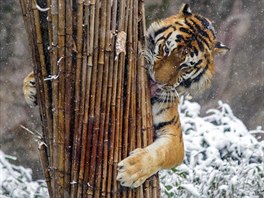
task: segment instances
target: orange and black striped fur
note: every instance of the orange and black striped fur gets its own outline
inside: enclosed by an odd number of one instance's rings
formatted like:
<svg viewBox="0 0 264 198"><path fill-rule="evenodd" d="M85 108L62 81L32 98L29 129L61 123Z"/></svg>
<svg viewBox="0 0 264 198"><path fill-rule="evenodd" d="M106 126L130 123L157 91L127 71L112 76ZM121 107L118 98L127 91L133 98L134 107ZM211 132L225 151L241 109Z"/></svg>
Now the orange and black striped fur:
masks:
<svg viewBox="0 0 264 198"><path fill-rule="evenodd" d="M147 67L152 83L151 89L152 95L151 100L154 126L157 139L150 145L145 148L139 148L131 152L130 156L126 158L118 164L118 173L117 178L121 183L121 185L133 188L140 186L145 180L160 170L170 168L180 164L184 157L184 146L182 136L182 131L179 118L178 109L178 95L191 91L195 91L200 90L208 86L214 73L214 56L219 53L225 53L229 49L216 40L215 31L210 21L200 15L192 14L188 4L184 4L178 14L157 22L152 23L147 32L147 48L143 53L147 61ZM24 79L24 92L27 103L33 106L36 105L36 92L33 72Z"/></svg>
<svg viewBox="0 0 264 198"><path fill-rule="evenodd" d="M225 53L229 49L216 40L215 31L211 22L207 19L201 16L192 13L188 4L184 4L178 14L157 22L152 23L147 32L147 48L143 53L147 61L147 66L149 74L152 80L152 96L151 100L152 104L152 110L156 139L153 143L145 148L139 148L135 150L126 158L118 164L118 174L117 178L121 183L121 185L134 188L139 186L148 178L160 170L171 168L180 164L184 157L184 146L182 136L182 131L179 118L178 107L178 95L191 91L195 91L200 90L208 86L214 73L214 56L219 53Z"/></svg>

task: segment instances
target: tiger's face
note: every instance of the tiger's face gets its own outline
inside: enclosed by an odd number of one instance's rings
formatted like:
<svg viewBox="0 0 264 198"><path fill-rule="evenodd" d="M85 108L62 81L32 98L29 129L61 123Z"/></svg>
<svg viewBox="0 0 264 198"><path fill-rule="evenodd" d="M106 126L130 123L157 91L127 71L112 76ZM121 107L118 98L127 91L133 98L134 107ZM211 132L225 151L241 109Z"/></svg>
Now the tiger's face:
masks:
<svg viewBox="0 0 264 198"><path fill-rule="evenodd" d="M215 31L211 22L207 19L199 15L192 14L189 5L184 4L178 14L161 21L152 23L147 32L147 49L145 52L145 56L148 62L148 70L152 80L158 84L159 88L163 92L170 92L172 91L180 94L186 91L197 90L208 86L214 73L214 56L219 53L224 53L229 50L228 48L216 40Z"/></svg>

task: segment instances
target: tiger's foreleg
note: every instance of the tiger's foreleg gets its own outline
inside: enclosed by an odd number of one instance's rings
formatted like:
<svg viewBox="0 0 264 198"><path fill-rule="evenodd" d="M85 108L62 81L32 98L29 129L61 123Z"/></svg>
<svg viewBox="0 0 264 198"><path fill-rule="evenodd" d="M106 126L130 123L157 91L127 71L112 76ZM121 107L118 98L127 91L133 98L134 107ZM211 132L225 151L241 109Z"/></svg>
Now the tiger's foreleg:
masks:
<svg viewBox="0 0 264 198"><path fill-rule="evenodd" d="M173 167L181 163L183 159L184 155L184 147L182 137L182 129L181 129L178 111L178 100L173 102L165 103L161 104L157 102L153 104L152 109L155 132L157 136L156 140L150 145L145 148L138 148L131 152L130 156L126 158L118 164L118 171L117 180L121 182L121 185L128 187L135 188L139 186L148 178L162 169L168 169Z"/></svg>

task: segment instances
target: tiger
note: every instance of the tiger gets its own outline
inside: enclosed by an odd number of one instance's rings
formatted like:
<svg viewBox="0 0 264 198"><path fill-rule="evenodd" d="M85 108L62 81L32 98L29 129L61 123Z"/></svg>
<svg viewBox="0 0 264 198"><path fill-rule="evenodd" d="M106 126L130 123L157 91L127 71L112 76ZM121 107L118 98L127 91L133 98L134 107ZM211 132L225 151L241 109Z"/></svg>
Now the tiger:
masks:
<svg viewBox="0 0 264 198"><path fill-rule="evenodd" d="M156 138L153 143L144 148L138 148L131 152L127 158L118 163L118 172L117 179L123 187L136 188L143 184L145 180L163 169L169 169L181 164L184 158L184 146L181 127L178 110L179 100L179 96L188 93L193 93L200 92L209 87L213 76L215 67L214 60L215 55L220 54L224 54L230 49L216 39L216 33L211 21L200 15L192 13L189 4L183 4L181 8L177 14L163 20L153 22L148 29L146 35L147 44L145 49L142 53L146 60L146 65L151 83L151 99L152 111L155 134Z"/></svg>
<svg viewBox="0 0 264 198"><path fill-rule="evenodd" d="M162 169L169 169L181 164L184 158L184 146L181 127L178 110L179 100L179 96L189 92L196 92L209 87L214 71L214 56L218 54L225 54L229 49L220 42L216 40L216 33L212 24L208 19L200 15L192 13L189 4L184 4L177 14L163 20L153 22L148 29L146 35L147 44L146 49L141 52L146 60L146 67L151 83L150 87L152 111L155 134L155 139L153 143L144 148L138 148L131 152L129 156L118 163L118 173L116 178L122 186L136 188L143 184L147 179ZM31 106L37 105L35 81L33 71L25 78L23 89L26 102Z"/></svg>

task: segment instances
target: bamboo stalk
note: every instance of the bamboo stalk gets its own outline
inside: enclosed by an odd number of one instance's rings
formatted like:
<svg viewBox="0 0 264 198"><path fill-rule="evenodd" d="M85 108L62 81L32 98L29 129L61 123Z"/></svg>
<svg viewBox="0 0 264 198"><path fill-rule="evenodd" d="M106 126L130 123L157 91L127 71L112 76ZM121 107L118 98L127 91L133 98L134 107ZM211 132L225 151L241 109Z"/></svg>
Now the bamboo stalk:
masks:
<svg viewBox="0 0 264 198"><path fill-rule="evenodd" d="M82 197L83 187L83 180L85 168L85 155L82 155L83 152L84 154L86 150L87 128L84 123L83 120L84 120L86 95L87 88L86 85L87 79L86 81L87 75L87 59L86 44L84 41L83 54L82 73L82 81L81 79L82 84L81 89L82 87L81 94L81 102L80 111L79 128L82 132L81 133L81 147L80 156L79 169L78 184L77 197Z"/></svg>
<svg viewBox="0 0 264 198"><path fill-rule="evenodd" d="M141 136L142 132L142 116L141 112L142 106L142 102L141 100L137 100L137 129L136 142L136 146L137 148L141 148L142 146L142 140ZM142 75L141 73L143 72L142 68L143 64L142 61L143 63L142 57L139 57L137 63L137 98L142 98ZM140 51L141 49L141 44L142 43L138 42L139 48Z"/></svg>
<svg viewBox="0 0 264 198"><path fill-rule="evenodd" d="M99 128L99 120L100 116L99 112L100 108L100 102L101 98L100 96L101 92L102 74L102 65L98 62L99 54L98 50L99 46L99 37L100 31L99 33L100 17L100 4L99 0L97 0L95 6L95 16L94 37L94 50L93 65L92 82L90 106L89 121L89 130L93 130L88 134L93 134L92 141L93 144L96 145L98 144ZM89 179L88 181L92 188L88 189L88 195L92 192L93 195L97 189L95 189L95 177L97 150L97 146L93 146L91 152L90 164L89 169Z"/></svg>
<svg viewBox="0 0 264 198"><path fill-rule="evenodd" d="M137 129L136 142L136 146L137 148L141 148L142 146L141 133L142 135L142 116L141 112L142 106L141 108L142 103L141 100L137 100ZM142 77L141 79L142 73L142 58L139 57L137 63L137 98L142 98ZM138 43L139 47L139 51L141 49L140 44L141 43Z"/></svg>
<svg viewBox="0 0 264 198"><path fill-rule="evenodd" d="M105 78L104 83L103 81L104 86L103 97L102 95L103 102L103 106L105 109L105 119L104 126L100 127L104 127L104 131L103 152L103 160L102 171L103 169L102 178L102 194L101 192L102 197L106 197L107 195L107 178L108 153L110 137L109 130L109 123L110 119L109 119L111 99L112 82L113 72L112 67L111 54L113 54L113 44L111 48L111 20L116 20L111 18L111 6L107 6L106 17L106 41L105 48L106 52L105 61L106 67L105 65L106 73L108 73L108 78ZM107 0L107 5L111 5L111 0Z"/></svg>
<svg viewBox="0 0 264 198"><path fill-rule="evenodd" d="M80 110L81 98L80 100L81 94L81 88L82 56L82 39L83 11L83 2L82 0L78 0L76 4L77 4L77 25L76 46L77 50L76 59L75 88L74 115L75 120L74 121L74 129L73 146L72 161L71 176L71 180L72 184L71 186L70 197L74 198L77 194L77 186L80 156L81 135L82 129L79 124L80 120Z"/></svg>
<svg viewBox="0 0 264 198"><path fill-rule="evenodd" d="M97 163L95 182L95 194L94 192L95 197L97 197L101 195L101 182L102 178L101 176L102 172L102 168L103 144L104 133L105 109L107 89L108 77L108 59L106 59L105 49L106 41L106 32L107 10L107 0L102 0L101 3L101 13L100 17L101 19L100 23L99 44L99 50L98 69L99 67L98 74L97 95L96 94L97 102L97 108L95 111L96 118L97 118L95 122L95 128L99 127L99 134L97 154L96 153L97 158L96 165ZM101 90L101 92L98 91ZM103 77L104 74L104 79Z"/></svg>
<svg viewBox="0 0 264 198"><path fill-rule="evenodd" d="M52 86L52 102L53 124L53 136L51 141L52 143L52 156L51 165L52 171L53 184L54 194L60 193L59 192L60 188L59 187L59 173L58 169L59 165L59 144L58 139L59 135L58 114L58 83L59 71L57 63L58 59L58 52L57 48L58 44L58 4L57 0L51 0L51 9L52 27L52 31L51 62L51 70L52 76L51 80Z"/></svg>
<svg viewBox="0 0 264 198"><path fill-rule="evenodd" d="M84 182L83 182L85 167L85 155L81 155L81 153L85 153L86 146L87 132L87 121L85 125L84 120L84 116L86 111L85 108L86 103L87 99L86 100L87 95L86 92L88 91L87 88L87 72L88 68L87 63L87 42L84 40L87 38L86 25L88 25L88 15L89 13L87 9L85 9L83 11L84 15L83 13L84 18L82 24L83 29L82 42L82 62L81 83L81 90L80 103L79 124L79 128L81 136L81 147L80 158L79 167L78 184L77 197L82 197ZM84 3L84 9L86 6ZM82 38L77 38L80 39Z"/></svg>
<svg viewBox="0 0 264 198"><path fill-rule="evenodd" d="M132 55L133 59L132 70L132 74L131 79L132 77L131 100L132 100L130 110L131 108L130 123L130 134L129 138L130 140L130 144L129 151L133 151L136 147L137 146L136 139L137 125L136 121L137 117L136 110L137 104L136 92L137 94L136 81L136 73L137 75L136 65L138 57L137 45L138 41L138 28L137 30L138 24L138 1L136 0L132 0L134 1L131 1L133 8L133 13L130 13L133 15L132 20L132 38L133 44L132 42L133 51ZM130 193L132 197L135 197L138 190L133 190L132 194Z"/></svg>
<svg viewBox="0 0 264 198"><path fill-rule="evenodd" d="M146 130L144 134L143 133L144 142L143 140L144 147L148 146L149 145L153 142L153 135L152 137L153 132L153 128L151 112L151 108L149 103L146 103L145 105L146 111L146 115L145 120L146 118ZM144 185L145 187L145 196L150 198L152 194L152 189L150 185L151 183L150 181L154 178L151 178L147 180ZM145 89L145 93L146 99L150 99L150 91L148 87L149 87L147 78L146 73L145 71L144 73Z"/></svg>
<svg viewBox="0 0 264 198"><path fill-rule="evenodd" d="M67 19L66 22L66 40L65 65L66 63L65 72L65 134L64 136L65 140L64 144L65 156L65 160L64 191L67 192L64 197L69 196L68 193L70 193L71 161L71 126L72 104L73 100L72 99L73 90L72 75L73 75L72 68L72 61L73 43L73 39L72 32L73 34L72 19L72 11L71 0L66 0L65 5Z"/></svg>
<svg viewBox="0 0 264 198"><path fill-rule="evenodd" d="M124 61L125 57L124 53L122 53L118 55L118 62L119 63L114 66L119 69L116 72L118 73L117 77L118 81L117 82L116 111L116 126L115 128L116 134L114 146L114 159L113 170L113 174L112 179L113 177L113 191L117 193L112 196L114 197L118 196L120 192L117 190L120 188L120 184L118 184L116 180L117 170L117 165L120 160L121 162L121 152L122 140L121 136L122 128L122 111L123 107L122 104L122 100L123 86L122 88L123 82L123 74L124 68L123 70L125 59ZM126 1L122 0L120 0L119 3L119 13L117 24L118 22L118 31L120 32L125 30L125 13Z"/></svg>
<svg viewBox="0 0 264 198"><path fill-rule="evenodd" d="M144 146L146 146L151 144L152 143L153 143L154 136L153 135L153 125L151 111L151 107L150 103L146 103L146 107L147 117L146 116L147 122L147 132L146 130L147 136L147 145ZM149 194L148 192L147 196L152 197L153 189L153 178L155 181L155 176L152 176L146 183L146 185L149 185ZM146 87L145 85L146 93L146 98L150 99L150 91L147 77L145 71L145 81ZM156 194L155 196L157 196Z"/></svg>
<svg viewBox="0 0 264 198"><path fill-rule="evenodd" d="M132 77L131 100L132 100L131 107L131 112L130 119L131 119L130 123L131 135L129 139L130 139L130 146L129 150L131 151L135 149L137 147L136 142L136 132L137 126L136 119L138 119L136 111L137 104L137 95L136 97L137 91L136 82L137 82L136 78L137 70L136 65L138 57L137 45L138 43L138 28L137 30L138 22L138 2L137 0L133 0L132 6L133 4L133 23L132 30L133 44L132 42L133 49L132 58L133 56L132 73Z"/></svg>
<svg viewBox="0 0 264 198"><path fill-rule="evenodd" d="M134 0L133 3L133 48L134 49L133 54L134 59L133 66L132 81L132 100L133 102L131 108L132 115L131 116L132 121L131 122L131 134L130 140L131 144L130 151L135 150L133 149L137 148L136 142L137 124L136 119L140 119L137 116L137 100L139 100L139 98L137 98L137 78L136 80L137 73L138 75L136 64L137 66L138 54L138 0Z"/></svg>
<svg viewBox="0 0 264 198"><path fill-rule="evenodd" d="M85 129L85 130L88 130L87 133L87 145L85 156L85 166L84 181L87 185L84 186L83 190L83 194L86 194L86 192L88 196L91 191L89 191L88 187L90 187L89 178L89 171L90 161L91 147L92 131L92 127L90 117L90 111L91 113L93 107L91 103L90 102L91 98L91 94L92 84L95 82L92 77L94 71L93 70L93 60L94 38L95 14L95 0L92 0L88 3L90 3L90 12L89 23L90 25L87 30L88 30L87 36L89 36L89 38L87 38L87 43L88 50L87 48L88 58L88 75L89 81L87 82L87 86L89 90L87 90L87 94L86 105L86 111L84 119ZM87 129L87 125L88 125L88 129Z"/></svg>
<svg viewBox="0 0 264 198"><path fill-rule="evenodd" d="M135 6L136 6L133 1L134 0L130 0L130 9L128 27L128 33L131 33L128 37L129 45L131 45L131 50L130 54L131 58L131 65L129 66L131 69L131 95L130 93L131 100L129 110L130 108L129 117L129 128L130 130L128 140L128 151L130 151L126 154L129 155L129 152L133 151L136 147L135 137L136 133L136 125L135 121L136 117L136 110L135 112L136 106L136 100L135 93L136 95L135 78L135 71L136 73L135 62L138 56L135 56L136 46L134 45L134 41L135 39L134 34L138 33L133 31L135 26L134 22L134 18L137 18L137 13L133 12L135 11ZM131 198L135 196L136 190L129 190L128 193L128 197Z"/></svg>
<svg viewBox="0 0 264 198"><path fill-rule="evenodd" d="M53 120L52 105L53 107L52 101L52 97L50 97L52 93L51 83L48 85L50 86L49 93L45 93L49 98L49 103L47 103L46 107L49 107L48 116L48 124L49 128L48 135L48 152L49 156L50 166L52 166L53 158ZM47 15L48 27L48 40L49 44L48 49L49 53L48 58L50 63L49 64L49 68L46 70L48 71L49 69L49 75L45 76L47 77L51 75L52 75L51 60L52 55L53 51L52 52L53 46L52 39L53 35L52 24L51 5L51 0L47 0L47 8L49 8L47 12L48 16ZM51 177L53 177L52 174ZM45 55L46 57L46 54Z"/></svg>
<svg viewBox="0 0 264 198"><path fill-rule="evenodd" d="M128 136L129 138L129 132L131 132L131 128L129 128L130 119L131 105L131 93L133 66L133 51L132 40L133 42L132 33L132 21L133 13L132 0L129 0L126 8L127 18L126 16L125 26L127 34L127 45L126 43L127 49L126 48L127 54L127 58L124 70L125 75L124 78L126 78L126 84L127 84L125 88L126 92L124 98L124 116L123 120L124 124L123 130L121 130L122 136L122 148L120 148L120 151L122 151L122 155L120 159L120 160L126 158L128 155L128 151L129 141ZM122 193L122 197L131 197L132 195L132 190L128 190L124 188L121 192Z"/></svg>
<svg viewBox="0 0 264 198"><path fill-rule="evenodd" d="M36 2L30 2L30 6L32 6L32 10L31 11L33 12L32 22L32 27L36 32L36 36L35 38L37 51L38 59L38 63L37 63L39 67L35 69L38 72L34 72L39 76L43 76L43 74L46 70L46 68L45 68L41 70L41 68L45 67L45 60L44 55L42 38L40 26L40 19L38 11L36 8ZM46 97L42 98L39 102L42 107L41 106L40 111L42 111L43 118L43 122L45 122L45 126L46 130L44 131L48 131L47 118L47 111L46 113L45 108L42 104L46 102L44 101L48 98ZM47 84L45 83L39 77L39 89L47 93ZM45 138L46 137L47 137L47 132L43 134ZM39 69L40 67L40 71Z"/></svg>
<svg viewBox="0 0 264 198"><path fill-rule="evenodd" d="M52 23L51 6L51 0L47 0L47 8L49 8L47 12L48 12L48 16L47 18L48 24L48 28L49 42L49 46L52 47L52 38L53 34Z"/></svg>
<svg viewBox="0 0 264 198"><path fill-rule="evenodd" d="M87 127L88 123L89 103L90 86L91 82L90 83L91 76L91 66L90 68L88 64L89 48L89 17L90 12L89 9L89 1L87 0L84 3L84 27L85 33L83 37L83 70L86 70L83 72L82 79L83 84L84 82L82 93L83 93L82 98L83 109L82 110L82 118L80 121L80 125L82 122L82 144L81 153L82 153L79 166L80 168L79 174L78 185L77 197L86 197L86 186L87 186L84 181L86 163L85 158L86 157L85 152L87 152Z"/></svg>
<svg viewBox="0 0 264 198"><path fill-rule="evenodd" d="M46 181L48 190L50 197L53 197L52 185L51 183L50 172L48 159L47 146L44 142L39 142L39 146L38 148L41 162L43 171L44 172L45 180Z"/></svg>
<svg viewBox="0 0 264 198"><path fill-rule="evenodd" d="M132 10L133 12L132 6L132 2L133 1L129 0L129 7L126 9L129 10L129 19L127 31L128 35L126 36L128 37L127 44L127 65L125 73L127 73L127 82L126 93L125 98L126 98L124 110L124 129L122 133L123 138L122 153L122 159L123 159L128 156L128 140L129 122L129 118L131 95L131 87L132 81L131 83L132 78L132 74L133 70L132 66L133 62L133 57L132 39L132 16L133 18Z"/></svg>
<svg viewBox="0 0 264 198"><path fill-rule="evenodd" d="M143 67L141 68L142 88L142 102L141 106L142 110L142 119L143 117L142 124L142 146L145 147L146 147L148 142L147 138L147 129L148 125L147 116L147 110L145 100L146 102L146 94L145 85L146 87L145 74L144 76L145 72ZM150 198L149 197L149 192L148 194L149 185L149 181L147 180L144 184L144 197Z"/></svg>
<svg viewBox="0 0 264 198"><path fill-rule="evenodd" d="M137 126L136 143L136 147L138 148L142 148L142 140L143 128L142 123L144 118L142 115L142 102L143 98L142 93L142 87L143 81L142 76L142 72L144 72L145 71L141 69L144 65L144 61L142 57L139 57L137 63L137 98L139 98L137 101ZM143 186L141 186L137 189L136 196L137 197L143 197ZM141 47L142 44L139 41L138 44L139 50L143 49Z"/></svg>
<svg viewBox="0 0 264 198"><path fill-rule="evenodd" d="M45 58L43 47L42 35L41 31L40 20L39 12L36 7L36 5L37 5L35 1L33 1L32 6L33 15L34 19L34 27L36 35L36 46L38 50L39 60L40 61L38 67L37 71L38 79L38 83L43 91L42 93L43 95L44 96L40 95L38 96L40 99L43 98L42 102L39 105L41 106L43 118L43 122L46 123L45 125L46 130L42 131L45 133L43 133L46 140L46 142L48 142L46 138L50 135L48 134L51 133L52 127L51 122L52 124L52 118L50 106L49 94L49 90L47 82L43 81L45 77L47 77L48 76L46 67ZM49 191L51 191L50 180L50 172L45 172L45 176L47 181ZM44 159L44 154L42 151L41 155L42 159L42 163L44 164L46 168L50 166L49 165L48 161L43 161ZM48 153L44 153L46 154L46 159L48 159Z"/></svg>
<svg viewBox="0 0 264 198"><path fill-rule="evenodd" d="M43 105L43 110L42 110L44 114L43 115L45 118L46 126L46 130L47 132L43 134L46 142L49 146L49 142L47 140L49 132L50 134L49 130L52 128L52 122L51 105L49 97L49 90L48 83L47 81L43 81L43 79L48 76L47 68L47 64L45 61L44 47L41 30L40 21L41 21L39 11L36 7L37 3L34 0L32 5L32 9L34 17L34 25L36 33L36 39L39 57L40 59L40 63L39 67L41 70L41 74L43 77L43 78L39 78L40 84L43 89L44 100L42 100L42 104L45 103L45 105Z"/></svg>
<svg viewBox="0 0 264 198"><path fill-rule="evenodd" d="M69 195L69 191L64 191L65 190L64 185L65 166L64 162L65 158L64 147L64 143L65 121L65 113L64 109L65 103L64 99L65 97L65 47L65 4L64 0L59 0L58 3L58 55L59 59L57 62L59 69L60 74L59 78L58 103L58 111L59 121L58 119L59 131L58 129L59 136L57 137L58 141L59 149L59 159L56 159L59 161L58 166L58 173L59 177L58 184L59 184L58 195L63 197L65 192L65 194Z"/></svg>
<svg viewBox="0 0 264 198"><path fill-rule="evenodd" d="M110 130L111 134L110 139L109 152L107 174L107 185L106 189L107 195L108 198L112 196L112 174L113 170L114 152L115 138L116 140L115 124L116 122L115 117L116 99L116 95L117 75L117 60L119 59L115 59L114 49L116 38L115 36L112 36L112 39L111 44L112 42L110 57L110 64L109 79L111 79L111 81L109 81L109 87L108 91L112 94L109 94L109 98L111 98L109 107L108 106L111 118L108 119L111 120ZM112 34L115 33L117 21L117 0L113 1L111 17L111 24Z"/></svg>

